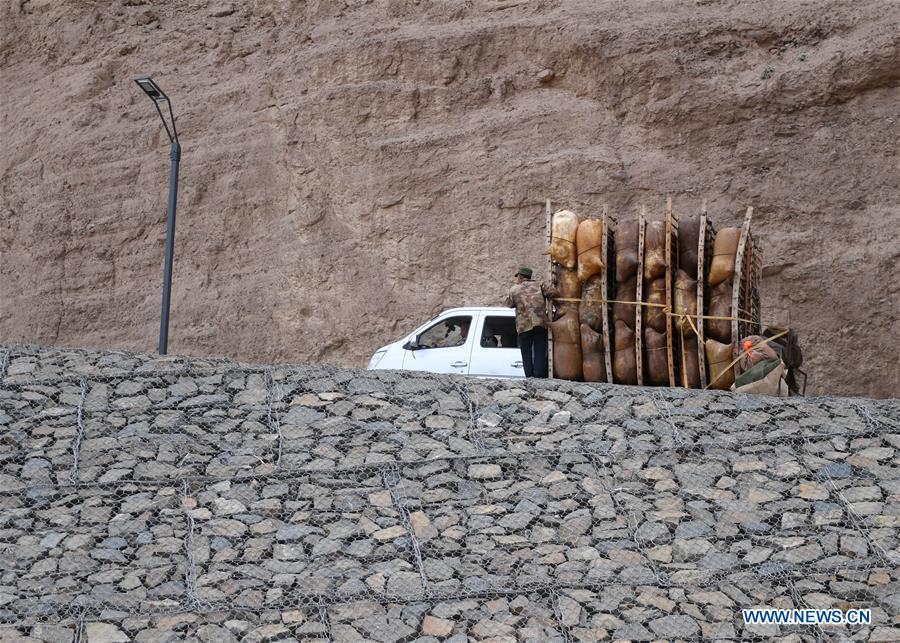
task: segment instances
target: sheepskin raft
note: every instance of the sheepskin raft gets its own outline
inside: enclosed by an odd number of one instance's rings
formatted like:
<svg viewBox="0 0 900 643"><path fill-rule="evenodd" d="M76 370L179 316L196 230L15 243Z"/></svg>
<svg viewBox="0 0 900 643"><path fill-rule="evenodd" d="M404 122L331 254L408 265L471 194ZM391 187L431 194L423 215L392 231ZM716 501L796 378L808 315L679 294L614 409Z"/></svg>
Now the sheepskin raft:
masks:
<svg viewBox="0 0 900 643"><path fill-rule="evenodd" d="M735 271L735 260L741 232L741 228L724 228L716 234L714 245L712 262L707 280L709 286L715 286L734 277Z"/></svg>
<svg viewBox="0 0 900 643"><path fill-rule="evenodd" d="M579 224L576 235L577 261L577 271L579 280L584 283L592 277L601 274L604 268L602 253L602 244L603 224L601 220L595 219L586 219Z"/></svg>
<svg viewBox="0 0 900 643"><path fill-rule="evenodd" d="M582 323L580 328L581 332L581 343L583 366L583 372L584 380L590 382L606 382L605 353L601 334L594 331L589 325Z"/></svg>
<svg viewBox="0 0 900 643"><path fill-rule="evenodd" d="M553 361L554 377L569 380L580 380L582 376L582 361L580 327L577 309L570 309L558 319L549 323L553 339Z"/></svg>
<svg viewBox="0 0 900 643"><path fill-rule="evenodd" d="M579 225L579 218L573 211L563 210L553 214L551 228L551 238L549 252L555 262L568 269L576 269L577 255L576 238Z"/></svg>

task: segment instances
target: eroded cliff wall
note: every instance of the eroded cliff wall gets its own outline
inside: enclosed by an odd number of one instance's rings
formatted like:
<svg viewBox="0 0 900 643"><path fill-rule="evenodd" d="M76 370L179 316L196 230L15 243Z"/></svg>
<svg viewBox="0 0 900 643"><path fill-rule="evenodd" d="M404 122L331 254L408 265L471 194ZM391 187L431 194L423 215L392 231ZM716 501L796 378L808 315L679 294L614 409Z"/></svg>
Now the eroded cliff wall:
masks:
<svg viewBox="0 0 900 643"><path fill-rule="evenodd" d="M736 224L751 203L765 248L764 316L800 329L813 391L876 396L900 395L898 361L889 347L900 345L900 175L897 152L900 135L900 5L892 1L783 3L697 2L331 2L57 2L17 0L3 4L0 51L3 148L0 165L0 337L8 341L153 350L157 336L168 164L167 143L151 104L129 78L149 71L174 99L183 148L170 351L189 354L362 365L377 346L396 339L442 307L498 302L518 264L543 268L544 198L585 213L608 203L613 214L626 218L645 205L658 217L668 191L683 214L707 201L717 226Z"/></svg>

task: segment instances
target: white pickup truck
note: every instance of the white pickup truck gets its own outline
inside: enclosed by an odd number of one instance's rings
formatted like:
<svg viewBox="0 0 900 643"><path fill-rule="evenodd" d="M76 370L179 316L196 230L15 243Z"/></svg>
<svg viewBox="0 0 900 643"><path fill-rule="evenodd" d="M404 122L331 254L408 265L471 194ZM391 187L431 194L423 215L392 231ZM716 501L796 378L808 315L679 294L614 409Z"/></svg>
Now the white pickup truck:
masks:
<svg viewBox="0 0 900 643"><path fill-rule="evenodd" d="M389 369L463 374L494 378L523 378L524 374L515 326L515 309L499 307L471 307L449 309L400 340L380 348L373 355L368 365L369 370Z"/></svg>

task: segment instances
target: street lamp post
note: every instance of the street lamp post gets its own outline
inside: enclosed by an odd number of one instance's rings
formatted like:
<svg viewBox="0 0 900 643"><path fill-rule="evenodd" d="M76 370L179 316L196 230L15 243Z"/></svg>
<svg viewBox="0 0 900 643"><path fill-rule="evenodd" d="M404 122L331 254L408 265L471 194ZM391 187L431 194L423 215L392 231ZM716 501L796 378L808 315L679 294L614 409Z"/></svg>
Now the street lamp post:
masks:
<svg viewBox="0 0 900 643"><path fill-rule="evenodd" d="M148 75L141 75L134 78L139 87L151 98L162 121L171 145L171 162L169 184L167 227L167 233L165 254L163 290L159 339L159 355L167 354L169 316L176 208L181 147L179 141L170 99ZM171 132L159 104L162 100L167 103L171 125Z"/></svg>

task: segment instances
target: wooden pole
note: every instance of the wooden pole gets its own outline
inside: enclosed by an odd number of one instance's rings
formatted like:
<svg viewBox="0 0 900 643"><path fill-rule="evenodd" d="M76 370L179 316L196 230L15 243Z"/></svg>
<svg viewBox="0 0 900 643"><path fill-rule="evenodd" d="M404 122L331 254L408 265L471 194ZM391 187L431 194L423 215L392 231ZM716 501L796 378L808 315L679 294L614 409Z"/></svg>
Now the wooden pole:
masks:
<svg viewBox="0 0 900 643"><path fill-rule="evenodd" d="M675 348L672 319L671 313L674 309L673 294L673 276L675 272L677 260L678 223L674 216L671 195L667 195L665 231L666 235L665 244L665 271L666 323L666 343L668 367L669 387L677 386L676 366L675 362L677 355Z"/></svg>
<svg viewBox="0 0 900 643"><path fill-rule="evenodd" d="M610 320L609 293L611 280L610 278L611 272L614 268L613 248L614 240L614 226L608 214L608 205L604 203L602 218L601 254L604 264L604 271L601 283L601 294L602 302L601 306L602 328L605 357L606 381L612 384L613 380L611 351L612 351Z"/></svg>
<svg viewBox="0 0 900 643"><path fill-rule="evenodd" d="M644 253L645 218L645 207L641 205L641 211L638 220L638 260L636 278L636 302L643 302L643 275ZM635 343L637 382L638 387L643 385L643 353L642 320L643 307L639 305L635 305Z"/></svg>
<svg viewBox="0 0 900 643"><path fill-rule="evenodd" d="M546 247L549 249L551 243L552 233L552 211L551 200L547 198L545 204L546 228ZM548 326L548 379L554 379L553 354L553 343L552 332ZM549 282L555 284L552 255L548 252L548 260ZM552 321L553 317L553 304L552 300L547 300L546 303L548 320Z"/></svg>
<svg viewBox="0 0 900 643"><path fill-rule="evenodd" d="M707 237L710 236L707 227L709 226L706 200L704 200L701 207L697 254L697 287L696 291L698 316L696 323L698 334L698 360L700 376L700 388L705 390L707 383L705 349L705 332L703 315L706 315L704 299L706 282L706 259Z"/></svg>
<svg viewBox="0 0 900 643"><path fill-rule="evenodd" d="M740 236L735 258L731 313L732 317L732 335L731 339L733 350L733 359L737 359L741 351L741 330L744 325L738 321L741 309L740 304L744 302L742 295L745 285L744 280L745 272L745 254L748 248L753 208L752 206L747 209ZM739 375L739 367L734 365L735 376Z"/></svg>

